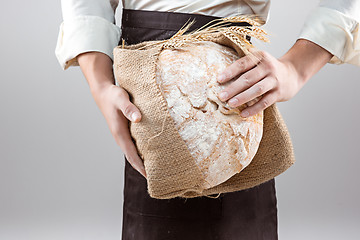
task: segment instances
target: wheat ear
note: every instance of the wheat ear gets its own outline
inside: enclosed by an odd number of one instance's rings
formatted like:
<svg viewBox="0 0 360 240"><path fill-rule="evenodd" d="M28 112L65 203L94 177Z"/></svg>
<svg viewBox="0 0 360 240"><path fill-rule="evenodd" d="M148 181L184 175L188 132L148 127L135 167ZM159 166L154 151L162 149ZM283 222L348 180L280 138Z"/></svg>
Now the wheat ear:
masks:
<svg viewBox="0 0 360 240"><path fill-rule="evenodd" d="M138 49L146 48L150 46L161 44L161 48L170 48L174 49L182 47L185 43L190 42L206 41L207 37L212 33L220 32L221 33L239 47L246 55L251 53L247 50L253 45L246 39L246 36L250 36L258 39L265 42L269 42L269 40L266 36L267 34L264 30L259 27L263 22L256 16L252 15L242 16L236 16L217 19L213 20L199 28L191 32L186 33L190 28L194 24L195 20L190 21L190 18L183 26L183 27L170 38L162 41L158 41L154 43L144 46ZM230 24L235 23L242 23L244 22L248 23L252 26L229 26Z"/></svg>

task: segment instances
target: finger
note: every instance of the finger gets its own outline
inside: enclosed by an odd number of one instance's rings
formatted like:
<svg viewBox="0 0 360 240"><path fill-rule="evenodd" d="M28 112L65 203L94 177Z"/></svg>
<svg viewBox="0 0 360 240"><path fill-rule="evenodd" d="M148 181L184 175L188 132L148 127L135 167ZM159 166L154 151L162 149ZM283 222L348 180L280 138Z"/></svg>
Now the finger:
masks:
<svg viewBox="0 0 360 240"><path fill-rule="evenodd" d="M132 140L130 132L128 126L128 121L124 115L120 112L119 114L119 118L116 120L118 123L114 129L111 129L112 134L114 137L116 142L127 157L128 157L129 161L133 167L135 169L141 173L145 178L146 176L143 160L142 162L142 160L138 154L136 147L133 141Z"/></svg>
<svg viewBox="0 0 360 240"><path fill-rule="evenodd" d="M241 116L245 118L245 117L249 117L254 115L260 112L273 104L277 101L277 95L276 91L271 91L267 93L255 104L242 110L241 112Z"/></svg>
<svg viewBox="0 0 360 240"><path fill-rule="evenodd" d="M229 84L226 88L221 91L218 96L221 101L226 101L231 98L237 94L242 92L247 89L251 87L266 76L267 74L261 63L258 66L248 71L242 75L237 79Z"/></svg>
<svg viewBox="0 0 360 240"><path fill-rule="evenodd" d="M267 77L257 83L250 88L239 94L235 96L228 101L229 106L233 108L239 106L252 100L259 96L260 96L271 90L275 88L276 84L275 80L271 77Z"/></svg>
<svg viewBox="0 0 360 240"><path fill-rule="evenodd" d="M127 146L126 152L125 154L128 161L135 170L136 170L142 175L146 178L147 177L143 161L138 154L137 150L133 142L131 140L131 144L130 141Z"/></svg>
<svg viewBox="0 0 360 240"><path fill-rule="evenodd" d="M116 118L111 121L117 122L117 124L113 125L112 124L113 128L111 130L112 134L114 137L116 142L124 152L125 152L127 148L128 148L126 143L128 142L132 142L131 134L129 130L128 121L129 120L125 117L121 111L119 111L119 113Z"/></svg>
<svg viewBox="0 0 360 240"><path fill-rule="evenodd" d="M252 54L251 54L240 58L227 67L222 73L220 73L217 79L218 83L222 83L226 82L242 73L247 71L256 66L259 62L259 58Z"/></svg>
<svg viewBox="0 0 360 240"><path fill-rule="evenodd" d="M120 94L120 99L118 102L118 104L119 108L127 119L133 122L139 122L141 119L141 115L140 111L129 99L129 94L123 89L121 89Z"/></svg>

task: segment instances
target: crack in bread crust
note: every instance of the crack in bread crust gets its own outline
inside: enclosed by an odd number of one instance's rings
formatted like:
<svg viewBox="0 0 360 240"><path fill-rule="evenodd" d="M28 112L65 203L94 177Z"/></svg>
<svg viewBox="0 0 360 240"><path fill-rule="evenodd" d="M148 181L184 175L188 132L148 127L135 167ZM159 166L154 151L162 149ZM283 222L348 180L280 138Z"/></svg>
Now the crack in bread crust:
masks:
<svg viewBox="0 0 360 240"><path fill-rule="evenodd" d="M250 163L258 148L262 136L263 118L263 112L248 118L243 118L239 115L242 109L259 100L258 99L235 108L230 108L228 104L219 100L217 94L232 82L231 81L220 85L216 80L217 75L238 58L235 51L227 47L211 42L199 42L201 43L189 44L181 48L185 51L178 51L174 49L167 49L162 51L159 56L159 61L157 65L156 80L167 103L169 112L175 123L176 127L205 178L209 188L220 184L242 170Z"/></svg>

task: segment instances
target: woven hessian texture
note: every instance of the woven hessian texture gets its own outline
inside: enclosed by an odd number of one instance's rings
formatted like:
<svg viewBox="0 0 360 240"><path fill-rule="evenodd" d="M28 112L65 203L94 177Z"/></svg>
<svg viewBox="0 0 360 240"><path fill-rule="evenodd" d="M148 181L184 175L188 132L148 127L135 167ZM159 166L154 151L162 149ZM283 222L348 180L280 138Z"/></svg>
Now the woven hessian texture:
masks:
<svg viewBox="0 0 360 240"><path fill-rule="evenodd" d="M143 159L147 176L148 193L152 198L165 199L177 197L189 198L220 193L231 192L253 187L269 180L287 170L295 161L293 147L289 133L282 117L275 103L264 111L264 127L263 136L256 154L252 161L246 168L218 186L206 189L206 183L202 174L177 130L175 123L171 117L167 107L166 101L162 95L159 87L156 82L155 75L157 59L161 51L161 45L150 45L158 41L149 41L138 44L127 46L119 46L114 49L114 72L118 85L124 88L129 93L131 101L138 107L142 114L142 120L137 123L130 122L130 133L135 142L139 155ZM221 34L210 34L208 40L234 48L242 56L242 51L232 42Z"/></svg>

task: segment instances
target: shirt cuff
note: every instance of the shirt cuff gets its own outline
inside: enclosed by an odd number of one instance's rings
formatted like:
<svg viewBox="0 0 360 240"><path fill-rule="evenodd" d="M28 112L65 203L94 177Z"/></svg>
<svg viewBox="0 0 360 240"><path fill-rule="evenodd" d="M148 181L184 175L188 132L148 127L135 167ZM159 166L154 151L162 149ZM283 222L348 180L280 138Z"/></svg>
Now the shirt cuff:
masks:
<svg viewBox="0 0 360 240"><path fill-rule="evenodd" d="M345 63L349 63L360 66L360 61L359 22L336 10L325 7L318 7L312 11L306 20L300 34L299 39L306 39L315 43L322 47L334 55L329 62L330 63L340 64Z"/></svg>
<svg viewBox="0 0 360 240"><path fill-rule="evenodd" d="M76 57L81 53L92 51L98 51L107 54L113 61L113 50L118 44L120 39L121 31L120 27L99 16L94 16L87 15L76 17L70 20L66 20L61 23L56 46L55 50L55 54L61 66L64 70L71 66L79 66Z"/></svg>

